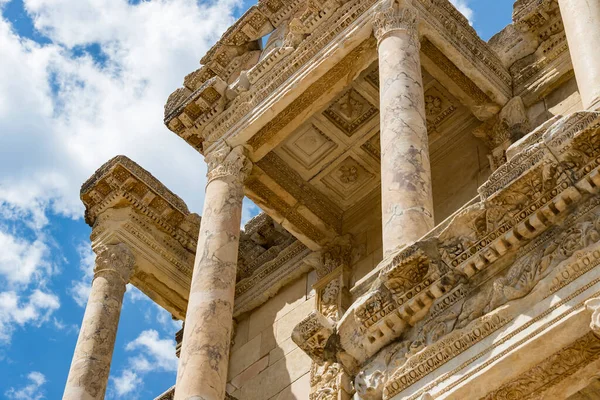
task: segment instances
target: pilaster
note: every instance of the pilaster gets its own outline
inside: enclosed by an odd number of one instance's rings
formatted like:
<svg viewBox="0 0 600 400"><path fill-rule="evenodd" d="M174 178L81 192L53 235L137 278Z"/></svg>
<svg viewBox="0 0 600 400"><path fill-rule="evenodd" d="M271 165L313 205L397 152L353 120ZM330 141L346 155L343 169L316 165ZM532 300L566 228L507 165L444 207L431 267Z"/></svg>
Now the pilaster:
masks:
<svg viewBox="0 0 600 400"><path fill-rule="evenodd" d="M337 323L352 302L349 290L350 278L350 262L352 250L352 240L351 235L336 238L332 244L321 253L323 263L316 269L319 280L313 286L316 292L316 307L320 320L325 326L329 320L333 324ZM316 400L324 397L337 400L349 400L354 392L349 375L337 359L335 353L330 355L323 354L323 361L313 361L310 372L311 391L310 400ZM325 340L323 351L330 352L332 347L327 345Z"/></svg>

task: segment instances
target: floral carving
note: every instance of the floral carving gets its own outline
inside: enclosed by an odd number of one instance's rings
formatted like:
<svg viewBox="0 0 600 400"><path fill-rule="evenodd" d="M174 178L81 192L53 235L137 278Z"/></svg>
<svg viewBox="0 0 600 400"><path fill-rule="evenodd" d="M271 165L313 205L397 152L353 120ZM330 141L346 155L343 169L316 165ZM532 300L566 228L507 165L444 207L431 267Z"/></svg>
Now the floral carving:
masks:
<svg viewBox="0 0 600 400"><path fill-rule="evenodd" d="M209 183L216 179L232 178L236 181L243 183L249 175L252 168L252 164L245 154L244 148L240 146L233 148L223 147L210 153L206 158L208 166L207 178Z"/></svg>
<svg viewBox="0 0 600 400"><path fill-rule="evenodd" d="M425 106L426 112L428 116L435 116L441 112L442 110L442 102L441 98L434 96L430 95L426 95L428 96L425 96Z"/></svg>
<svg viewBox="0 0 600 400"><path fill-rule="evenodd" d="M125 285L128 283L134 270L135 258L133 254L127 245L120 243L121 244L109 245L105 245L96 250L96 263L94 271L96 276L109 272L116 272Z"/></svg>
<svg viewBox="0 0 600 400"><path fill-rule="evenodd" d="M382 7L382 10L375 14L373 25L375 36L379 42L388 34L395 31L401 31L405 32L411 36L416 44L418 41L418 33L417 29L418 11L405 1L397 0L387 0Z"/></svg>

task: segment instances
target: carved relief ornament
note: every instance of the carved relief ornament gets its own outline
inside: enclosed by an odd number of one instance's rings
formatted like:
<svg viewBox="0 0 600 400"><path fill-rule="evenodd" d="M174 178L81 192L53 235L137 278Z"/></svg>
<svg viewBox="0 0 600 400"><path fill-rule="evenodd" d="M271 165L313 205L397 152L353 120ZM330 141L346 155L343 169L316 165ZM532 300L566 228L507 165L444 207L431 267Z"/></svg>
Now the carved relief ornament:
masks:
<svg viewBox="0 0 600 400"><path fill-rule="evenodd" d="M216 179L232 178L233 180L242 184L249 175L252 169L252 163L246 154L246 150L240 145L232 149L228 147L222 147L210 153L206 157L206 161L208 166L207 179L207 184Z"/></svg>
<svg viewBox="0 0 600 400"><path fill-rule="evenodd" d="M123 283L127 284L133 274L135 262L135 259L133 254L127 245L120 243L121 244L109 245L105 245L96 250L96 261L94 271L96 277L106 273L116 273Z"/></svg>
<svg viewBox="0 0 600 400"><path fill-rule="evenodd" d="M397 31L402 31L408 34L417 46L419 45L418 32L418 11L408 2L404 0L387 0L382 7L380 11L375 14L373 24L374 34L379 44L387 35Z"/></svg>

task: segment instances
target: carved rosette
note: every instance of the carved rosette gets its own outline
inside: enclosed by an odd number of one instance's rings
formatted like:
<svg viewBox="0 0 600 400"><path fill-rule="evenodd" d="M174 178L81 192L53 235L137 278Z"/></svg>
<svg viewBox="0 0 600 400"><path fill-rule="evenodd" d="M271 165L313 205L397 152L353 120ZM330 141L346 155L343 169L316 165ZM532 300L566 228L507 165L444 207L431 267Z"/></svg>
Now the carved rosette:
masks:
<svg viewBox="0 0 600 400"><path fill-rule="evenodd" d="M95 278L99 276L104 276L108 277L109 275L116 276L126 285L129 281L133 273L135 264L135 259L133 254L127 245L120 243L121 244L109 245L105 245L96 250L96 260L94 272L95 274Z"/></svg>
<svg viewBox="0 0 600 400"><path fill-rule="evenodd" d="M207 184L218 179L229 179L242 185L249 175L252 169L252 163L246 154L246 150L240 145L232 149L228 147L222 147L212 152L206 156L206 161L208 166L207 179Z"/></svg>
<svg viewBox="0 0 600 400"><path fill-rule="evenodd" d="M409 35L416 46L419 46L418 27L418 12L409 2L400 0L388 0L379 12L375 13L373 23L374 34L379 44L386 37L392 33L400 31Z"/></svg>

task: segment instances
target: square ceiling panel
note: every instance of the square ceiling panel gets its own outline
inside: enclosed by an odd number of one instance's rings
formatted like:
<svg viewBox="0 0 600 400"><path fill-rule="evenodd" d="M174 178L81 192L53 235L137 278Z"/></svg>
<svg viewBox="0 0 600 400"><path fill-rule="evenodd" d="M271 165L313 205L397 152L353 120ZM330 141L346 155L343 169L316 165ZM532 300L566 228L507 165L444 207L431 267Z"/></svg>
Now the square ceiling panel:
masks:
<svg viewBox="0 0 600 400"><path fill-rule="evenodd" d="M327 168L320 176L321 178L315 184L331 194L340 202L344 209L353 204L370 192L373 188L377 186L379 179L376 173L369 167L356 160L354 156L348 155L340 162Z"/></svg>
<svg viewBox="0 0 600 400"><path fill-rule="evenodd" d="M363 144L362 143L361 149L364 151L376 160L380 161L381 157L380 140L380 135L378 131L374 136L369 139Z"/></svg>
<svg viewBox="0 0 600 400"><path fill-rule="evenodd" d="M347 136L350 137L360 129L365 124L378 114L378 110L355 89L351 87L336 99L322 114L337 127Z"/></svg>
<svg viewBox="0 0 600 400"><path fill-rule="evenodd" d="M298 128L275 152L289 165L306 180L308 180L317 174L323 167L329 163L343 150L338 142L325 132L321 128L314 120Z"/></svg>
<svg viewBox="0 0 600 400"><path fill-rule="evenodd" d="M449 94L436 82L436 84L425 91L425 105L427 124L428 130L433 131L457 110L457 106Z"/></svg>

